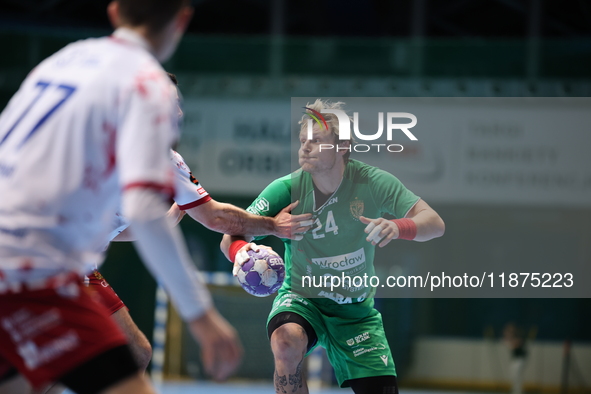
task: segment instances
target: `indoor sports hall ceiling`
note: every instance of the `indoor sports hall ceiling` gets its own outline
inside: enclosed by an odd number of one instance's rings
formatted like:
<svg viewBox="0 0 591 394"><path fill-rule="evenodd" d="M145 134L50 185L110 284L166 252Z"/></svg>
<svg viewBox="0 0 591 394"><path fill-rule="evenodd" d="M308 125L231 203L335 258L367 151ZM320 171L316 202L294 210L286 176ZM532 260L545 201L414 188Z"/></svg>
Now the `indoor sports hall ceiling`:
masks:
<svg viewBox="0 0 591 394"><path fill-rule="evenodd" d="M238 34L263 35L275 32L291 36L391 36L396 37L415 36L457 38L462 37L505 38L516 38L534 35L544 38L578 38L591 36L591 2L584 0L393 0L194 0L195 16L189 29L192 33L234 35ZM108 0L0 0L0 27L21 29L43 27L109 29L105 11Z"/></svg>

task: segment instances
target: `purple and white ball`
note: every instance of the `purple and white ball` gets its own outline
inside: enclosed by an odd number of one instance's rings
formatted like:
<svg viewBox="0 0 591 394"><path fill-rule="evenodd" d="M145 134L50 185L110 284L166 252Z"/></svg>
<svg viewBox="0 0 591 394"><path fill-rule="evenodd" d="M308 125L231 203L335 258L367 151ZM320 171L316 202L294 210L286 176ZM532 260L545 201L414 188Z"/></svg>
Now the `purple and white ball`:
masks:
<svg viewBox="0 0 591 394"><path fill-rule="evenodd" d="M257 297L266 297L276 292L282 286L285 276L285 267L284 262L280 256L261 247L258 252L251 250L247 252L250 257L241 267L238 271L237 276L239 282L246 292Z"/></svg>

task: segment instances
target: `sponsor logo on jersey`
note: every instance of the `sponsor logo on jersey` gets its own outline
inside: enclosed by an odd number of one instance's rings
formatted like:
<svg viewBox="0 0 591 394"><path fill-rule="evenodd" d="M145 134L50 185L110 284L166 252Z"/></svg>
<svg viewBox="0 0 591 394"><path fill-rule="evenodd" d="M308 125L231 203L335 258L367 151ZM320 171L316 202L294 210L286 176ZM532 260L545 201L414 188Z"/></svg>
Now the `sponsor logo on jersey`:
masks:
<svg viewBox="0 0 591 394"><path fill-rule="evenodd" d="M366 353L373 352L371 351L378 350L386 350L386 346L385 345L380 343L375 346L372 346L368 348L362 347L357 348L353 350L353 354L355 358ZM379 357L382 358L382 356ZM387 358L386 361L387 363Z"/></svg>
<svg viewBox="0 0 591 394"><path fill-rule="evenodd" d="M264 197L260 197L248 208L247 209L248 212L259 215L261 214L269 211L270 205L268 201Z"/></svg>
<svg viewBox="0 0 591 394"><path fill-rule="evenodd" d="M369 332L366 332L359 335L358 335L354 338L349 339L346 341L349 346L353 346L354 344L358 344L367 340L371 338L370 337Z"/></svg>
<svg viewBox="0 0 591 394"><path fill-rule="evenodd" d="M252 214L259 215L261 214L256 210L256 208L255 207L249 207L245 210L250 213Z"/></svg>
<svg viewBox="0 0 591 394"><path fill-rule="evenodd" d="M41 365L48 363L77 347L80 343L79 337L75 331L71 330L57 337L51 336L53 339L40 345L34 341L38 338L44 338L49 337L48 332L60 326L63 322L60 312L56 308L37 314L23 308L0 320L0 325L8 334L17 347L17 352L22 358L26 366L30 369L34 369ZM72 284L78 289L77 285L73 283Z"/></svg>
<svg viewBox="0 0 591 394"><path fill-rule="evenodd" d="M335 302L342 305L343 304L352 304L353 302L352 297L346 297L343 295L339 293L331 292L320 291L318 294L319 297L324 297L330 299Z"/></svg>
<svg viewBox="0 0 591 394"><path fill-rule="evenodd" d="M339 304L352 304L353 302L353 298L351 297L346 297L343 295L339 293L334 292L320 291L318 294L319 297L324 297L330 299L335 302ZM366 299L367 295L367 293L363 293L362 295L356 298L356 302L362 302Z"/></svg>
<svg viewBox="0 0 591 394"><path fill-rule="evenodd" d="M366 259L364 250L365 249L361 248L354 252L346 254L336 256L321 258L312 258L312 263L318 266L322 269L332 269L340 271L348 270L355 267L365 263Z"/></svg>
<svg viewBox="0 0 591 394"><path fill-rule="evenodd" d="M363 200L358 200L356 197L356 199L350 202L350 211L353 217L357 220L359 220L359 217L363 215L364 209L364 204Z"/></svg>
<svg viewBox="0 0 591 394"><path fill-rule="evenodd" d="M324 206L325 207L326 207L333 204L338 202L338 197L334 197L330 199Z"/></svg>
<svg viewBox="0 0 591 394"><path fill-rule="evenodd" d="M369 339L370 337L369 332L365 332L355 337L355 339L356 343L360 343Z"/></svg>
<svg viewBox="0 0 591 394"><path fill-rule="evenodd" d="M78 335L72 330L63 335L52 340L42 346L38 346L34 341L27 341L20 344L17 348L18 353L22 357L25 364L29 369L34 369L41 365L46 364L79 346L80 342Z"/></svg>
<svg viewBox="0 0 591 394"><path fill-rule="evenodd" d="M386 355L382 355L381 354L380 359L383 361L386 367L388 364L388 356Z"/></svg>
<svg viewBox="0 0 591 394"><path fill-rule="evenodd" d="M192 172L189 172L190 178L190 180L193 184L198 185L199 183L199 181L193 176Z"/></svg>

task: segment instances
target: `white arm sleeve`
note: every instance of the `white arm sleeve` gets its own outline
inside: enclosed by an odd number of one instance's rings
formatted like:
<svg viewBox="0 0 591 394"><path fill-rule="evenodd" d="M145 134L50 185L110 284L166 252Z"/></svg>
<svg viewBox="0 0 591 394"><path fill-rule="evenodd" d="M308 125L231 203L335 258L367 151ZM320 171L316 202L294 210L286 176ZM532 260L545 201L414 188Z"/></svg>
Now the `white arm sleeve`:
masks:
<svg viewBox="0 0 591 394"><path fill-rule="evenodd" d="M147 188L137 188L126 191L123 196L123 211L130 224L137 239L135 245L144 262L155 278L162 282L181 316L186 322L199 317L212 306L211 296L204 283L201 279L188 253L183 239L179 229L170 225L166 218L168 207L162 194L157 191Z"/></svg>

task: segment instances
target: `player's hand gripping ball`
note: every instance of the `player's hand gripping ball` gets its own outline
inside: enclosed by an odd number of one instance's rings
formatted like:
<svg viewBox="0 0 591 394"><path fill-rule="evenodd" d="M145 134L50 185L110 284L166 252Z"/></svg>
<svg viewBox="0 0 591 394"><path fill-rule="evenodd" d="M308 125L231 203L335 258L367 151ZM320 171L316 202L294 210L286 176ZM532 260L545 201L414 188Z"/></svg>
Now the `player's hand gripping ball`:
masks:
<svg viewBox="0 0 591 394"><path fill-rule="evenodd" d="M247 251L249 258L240 266L236 275L239 282L246 292L257 297L266 297L276 292L282 286L285 276L285 268L283 259L278 255L272 251L264 248L259 248L258 252L252 249Z"/></svg>

